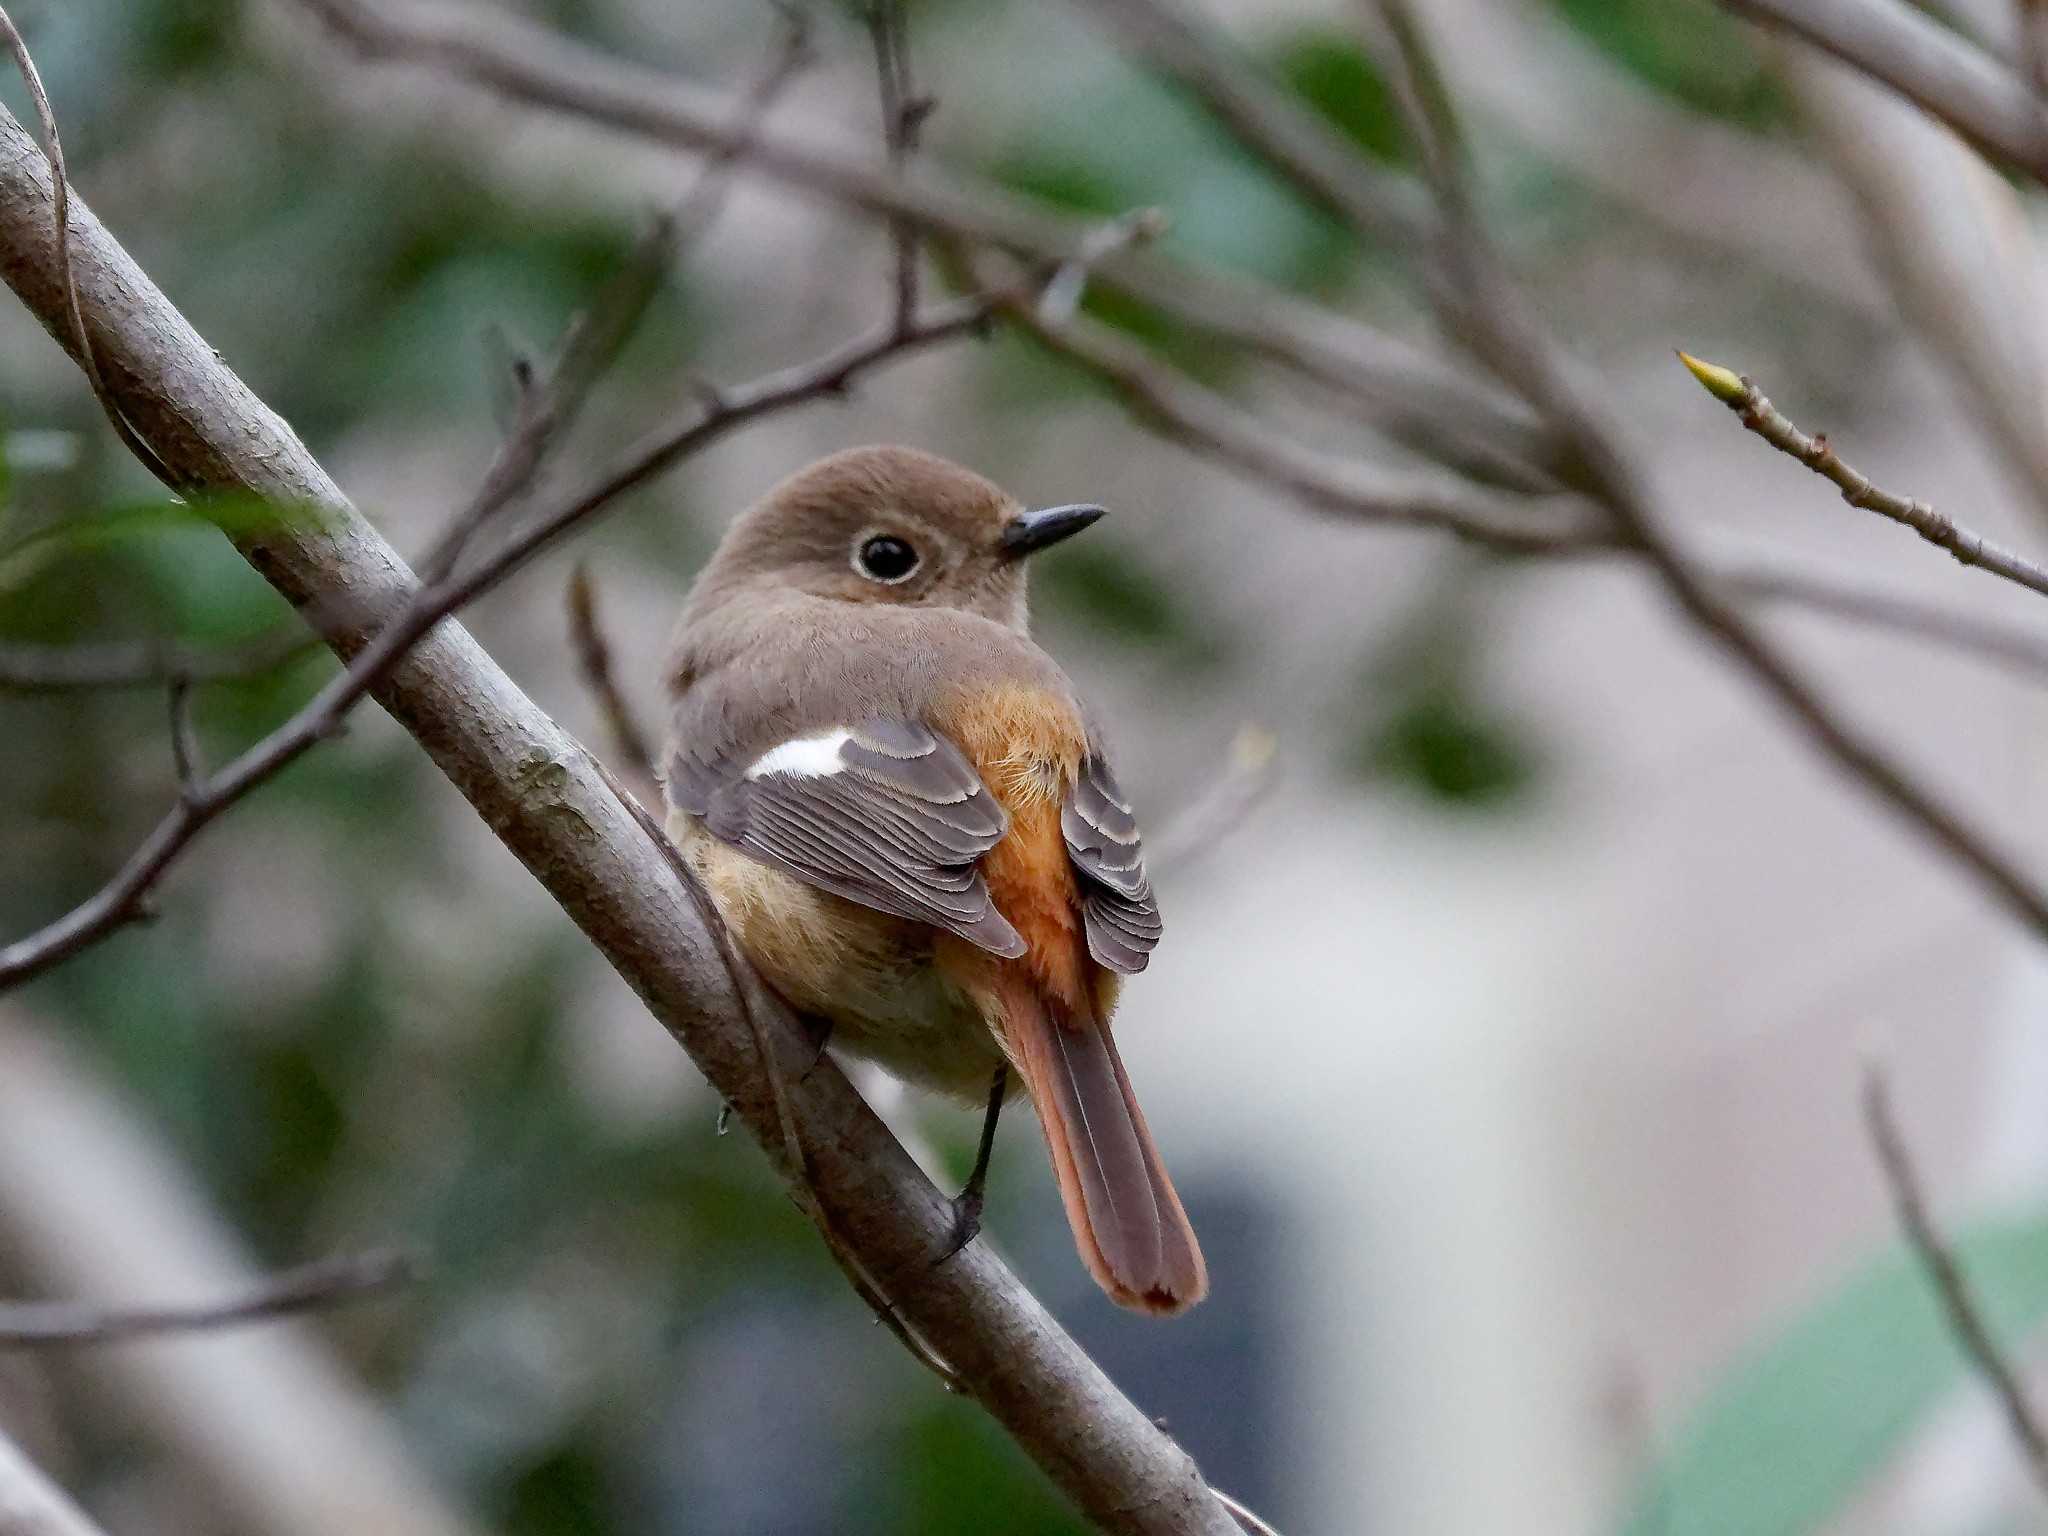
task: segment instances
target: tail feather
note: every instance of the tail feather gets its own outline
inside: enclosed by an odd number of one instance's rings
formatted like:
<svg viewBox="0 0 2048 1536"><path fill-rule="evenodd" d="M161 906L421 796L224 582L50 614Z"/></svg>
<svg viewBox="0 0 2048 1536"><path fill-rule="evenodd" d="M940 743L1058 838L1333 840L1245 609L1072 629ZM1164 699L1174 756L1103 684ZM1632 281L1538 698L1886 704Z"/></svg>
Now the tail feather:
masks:
<svg viewBox="0 0 2048 1536"><path fill-rule="evenodd" d="M1206 1270L1195 1236L1149 1132L1108 1029L1091 1018L1055 1016L1042 999L1019 988L1010 996L1005 1022L1012 1051L1029 1089L1047 1140L1067 1215L1083 1260L1103 1289L1122 1306L1162 1314L1182 1311L1207 1293Z"/></svg>

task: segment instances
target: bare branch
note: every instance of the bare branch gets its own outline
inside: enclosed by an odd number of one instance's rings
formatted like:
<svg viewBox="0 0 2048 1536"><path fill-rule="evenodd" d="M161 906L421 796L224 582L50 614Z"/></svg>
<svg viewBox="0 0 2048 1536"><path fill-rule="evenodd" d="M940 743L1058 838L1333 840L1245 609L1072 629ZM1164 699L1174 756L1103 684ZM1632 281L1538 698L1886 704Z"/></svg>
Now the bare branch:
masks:
<svg viewBox="0 0 2048 1536"><path fill-rule="evenodd" d="M245 1295L200 1305L121 1308L62 1302L0 1302L0 1349L104 1344L169 1333L205 1332L263 1322L349 1304L413 1281L416 1267L400 1252L379 1250L315 1262L278 1274Z"/></svg>
<svg viewBox="0 0 2048 1536"><path fill-rule="evenodd" d="M935 99L917 94L911 68L907 17L901 0L869 0L865 16L876 60L885 147L890 168L900 178L916 153L921 125L936 105ZM889 219L894 249L894 316L899 327L907 328L914 319L918 303L919 274L918 231L915 222L897 214Z"/></svg>
<svg viewBox="0 0 2048 1536"><path fill-rule="evenodd" d="M2015 18L2022 72L2037 98L2048 92L2048 5L2042 0L2015 0Z"/></svg>
<svg viewBox="0 0 2048 1536"><path fill-rule="evenodd" d="M1719 570L1711 577L1714 584L1744 602L1788 605L1931 641L1956 653L2048 680L2048 630L2001 623L1950 607L1844 584L1834 579L1770 567Z"/></svg>
<svg viewBox="0 0 2048 1536"><path fill-rule="evenodd" d="M926 318L903 337L892 326L815 360L726 393L714 404L693 407L678 424L656 431L593 480L540 508L516 534L466 568L416 590L402 609L368 639L350 636L356 650L347 667L289 720L208 778L188 786L180 801L114 876L95 895L43 929L0 948L0 990L39 974L142 915L147 894L188 844L227 809L340 728L344 715L443 620L502 581L626 492L674 465L689 453L755 419L819 399L840 398L858 376L903 355L973 331L986 322L989 300L956 302ZM482 498L471 503L452 531L469 538ZM452 559L445 536L431 558Z"/></svg>
<svg viewBox="0 0 2048 1536"><path fill-rule="evenodd" d="M0 644L0 692L35 692L163 686L178 677L193 684L256 677L321 647L318 639L296 620L237 644L210 648L191 647L168 641L117 642L73 645Z"/></svg>
<svg viewBox="0 0 2048 1536"><path fill-rule="evenodd" d="M170 740L181 800L190 802L203 792L204 770L190 709L191 681L183 676L174 676L168 683L168 697Z"/></svg>
<svg viewBox="0 0 2048 1536"><path fill-rule="evenodd" d="M1210 1491L1218 1502L1226 1509L1246 1536L1280 1536L1279 1532L1261 1517L1232 1496L1212 1487Z"/></svg>
<svg viewBox="0 0 2048 1536"><path fill-rule="evenodd" d="M2048 1494L2048 1438L2019 1379L2019 1373L1996 1341L1974 1290L1955 1255L1933 1223L1916 1170L1898 1126L1885 1074L1874 1062L1865 1068L1862 1098L1864 1116L1900 1226L1935 1291L1956 1342L1998 1399L2014 1440L2037 1487Z"/></svg>
<svg viewBox="0 0 2048 1536"><path fill-rule="evenodd" d="M1138 60L1158 66L1191 91L1243 142L1253 147L1310 198L1372 243L1415 253L1432 240L1430 210L1413 182L1366 159L1321 119L1306 112L1210 30L1187 17L1171 0L1089 0L1088 8L1112 23Z"/></svg>
<svg viewBox="0 0 2048 1536"><path fill-rule="evenodd" d="M597 703L619 761L628 778L645 787L658 788L655 757L648 738L619 689L612 672L611 649L599 619L595 586L586 563L579 560L572 570L566 592L571 638L580 676Z"/></svg>
<svg viewBox="0 0 2048 1536"><path fill-rule="evenodd" d="M2038 181L2048 182L2048 109L2023 77L1936 20L1896 0L1720 0L1737 14L1781 29L1870 76L1947 125L1988 155L2027 172Z"/></svg>
<svg viewBox="0 0 2048 1536"><path fill-rule="evenodd" d="M7 1536L105 1536L100 1527L91 1521L75 1503L34 1466L5 1434L0 1432L0 1531Z"/></svg>
<svg viewBox="0 0 2048 1536"><path fill-rule="evenodd" d="M1056 267L1079 256L1098 226L1046 206L940 178L925 167L906 177L878 171L843 149L762 132L748 136L733 125L731 108L666 75L601 55L502 12L421 0L399 8L356 0L298 0L365 56L416 64L517 105L565 115L692 153L741 153L750 168L840 204L912 221L927 232L1000 248ZM1553 437L1532 423L1526 408L1433 354L1327 308L1207 266L1125 247L1098 264L1101 281L1337 394L1402 440L1454 464L1524 486L1552 485L1565 466Z"/></svg>
<svg viewBox="0 0 2048 1536"><path fill-rule="evenodd" d="M1386 525L1433 528L1502 553L1551 555L1608 546L1612 542L1595 522L1573 510L1584 506L1577 498L1561 494L1520 499L1446 476L1400 476L1290 442L1273 427L1154 359L1140 346L1107 327L1078 316L1061 325L1044 318L1035 303L1011 301L1003 306L1006 317L1113 386L1136 418L1161 435L1282 490L1308 508L1326 515Z"/></svg>
<svg viewBox="0 0 2048 1536"><path fill-rule="evenodd" d="M1225 770L1194 803L1178 810L1148 842L1148 862L1155 871L1179 870L1212 850L1251 815L1270 794L1278 778L1277 742L1267 730L1247 723L1233 738Z"/></svg>
<svg viewBox="0 0 2048 1536"><path fill-rule="evenodd" d="M1826 435L1806 433L1772 404L1751 379L1679 351L1680 360L1709 393L1731 409L1746 428L1835 485L1847 503L1907 527L1966 566L1981 569L2040 594L2048 595L2048 568L1956 524L1927 503L1883 490L1837 456Z"/></svg>
<svg viewBox="0 0 2048 1536"><path fill-rule="evenodd" d="M163 464L127 420L106 382L79 303L70 261L69 184L57 122L48 94L24 38L4 8L0 8L0 40L4 40L26 85L41 128L44 150L51 168L54 197L54 222L60 267L65 271L67 317L83 372L121 442L142 465L173 489L180 489Z"/></svg>
<svg viewBox="0 0 2048 1536"><path fill-rule="evenodd" d="M941 1266L931 1262L951 1241L952 1207L772 996L764 997L760 1026L802 1137L803 1167L790 1165L757 1039L688 887L587 755L527 699L458 625L440 625L419 638L374 685L374 692L678 1039L820 1221L886 1292L894 1309L1088 1517L1114 1536L1233 1536L1237 1528L1184 1452L1119 1392L984 1244L971 1244ZM319 613L331 644L352 657L411 603L417 584L394 553L348 503L285 425L255 399L81 205L73 234L91 258L80 263L80 300L120 377L130 417L170 465L210 489L318 511L230 534L253 565L289 599ZM48 169L17 122L0 115L0 274L63 344L69 337L50 229Z"/></svg>

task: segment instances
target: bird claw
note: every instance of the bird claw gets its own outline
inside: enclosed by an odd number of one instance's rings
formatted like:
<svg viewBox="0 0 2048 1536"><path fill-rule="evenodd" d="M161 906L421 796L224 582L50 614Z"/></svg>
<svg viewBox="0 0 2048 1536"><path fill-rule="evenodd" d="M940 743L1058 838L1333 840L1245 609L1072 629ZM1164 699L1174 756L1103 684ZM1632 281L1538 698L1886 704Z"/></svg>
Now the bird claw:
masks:
<svg viewBox="0 0 2048 1536"><path fill-rule="evenodd" d="M939 1267L965 1249L981 1232L984 1197L981 1188L969 1187L952 1201L953 1222L952 1231L945 1249L932 1263L933 1268Z"/></svg>

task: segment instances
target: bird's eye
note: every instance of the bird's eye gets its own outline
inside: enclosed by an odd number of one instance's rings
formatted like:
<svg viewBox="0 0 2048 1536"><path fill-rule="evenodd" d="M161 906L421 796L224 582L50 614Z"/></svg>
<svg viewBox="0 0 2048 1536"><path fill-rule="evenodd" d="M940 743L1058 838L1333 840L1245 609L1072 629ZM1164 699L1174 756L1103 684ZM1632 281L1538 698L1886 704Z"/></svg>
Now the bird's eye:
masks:
<svg viewBox="0 0 2048 1536"><path fill-rule="evenodd" d="M876 581L893 584L907 579L917 568L919 557L910 544L894 536L880 535L865 539L858 547L855 558L856 566L860 573Z"/></svg>

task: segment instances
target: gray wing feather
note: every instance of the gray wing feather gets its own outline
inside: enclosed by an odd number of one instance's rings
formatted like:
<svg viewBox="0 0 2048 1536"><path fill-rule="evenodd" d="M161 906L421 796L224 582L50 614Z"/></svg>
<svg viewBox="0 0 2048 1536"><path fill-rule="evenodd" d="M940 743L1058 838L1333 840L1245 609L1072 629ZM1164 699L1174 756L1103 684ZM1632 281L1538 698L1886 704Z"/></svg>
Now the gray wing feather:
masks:
<svg viewBox="0 0 2048 1536"><path fill-rule="evenodd" d="M1090 755L1062 811L1061 829L1082 884L1084 924L1091 954L1099 964L1125 975L1143 971L1163 932L1156 900L1144 866L1142 842L1134 815L1102 756Z"/></svg>
<svg viewBox="0 0 2048 1536"><path fill-rule="evenodd" d="M837 753L842 767L827 775L770 772L750 779L743 761L709 765L682 755L671 767L669 795L682 808L699 816L710 833L824 890L884 913L937 925L1005 958L1022 955L1026 944L994 905L976 865L1007 831L1007 818L960 750L916 721L874 718L854 726Z"/></svg>

